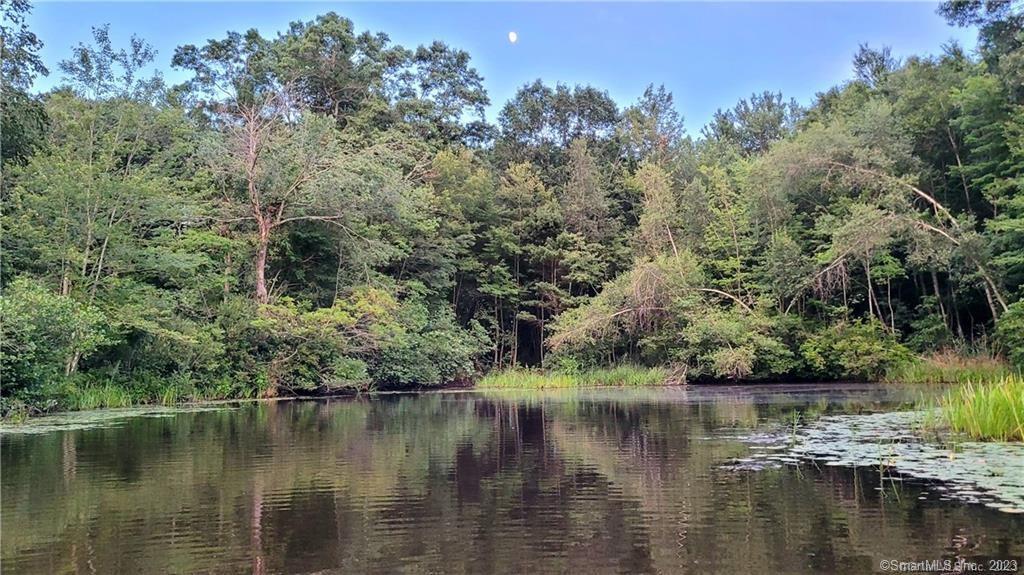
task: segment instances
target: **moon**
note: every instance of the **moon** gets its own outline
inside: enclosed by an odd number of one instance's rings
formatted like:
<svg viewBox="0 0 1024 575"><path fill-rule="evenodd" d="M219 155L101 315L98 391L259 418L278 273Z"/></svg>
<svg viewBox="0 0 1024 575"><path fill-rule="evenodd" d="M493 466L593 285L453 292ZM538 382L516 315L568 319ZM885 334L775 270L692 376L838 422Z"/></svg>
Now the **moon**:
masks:
<svg viewBox="0 0 1024 575"><path fill-rule="evenodd" d="M518 41L518 36L517 32L511 30L508 34L508 39L510 43L514 44Z"/></svg>

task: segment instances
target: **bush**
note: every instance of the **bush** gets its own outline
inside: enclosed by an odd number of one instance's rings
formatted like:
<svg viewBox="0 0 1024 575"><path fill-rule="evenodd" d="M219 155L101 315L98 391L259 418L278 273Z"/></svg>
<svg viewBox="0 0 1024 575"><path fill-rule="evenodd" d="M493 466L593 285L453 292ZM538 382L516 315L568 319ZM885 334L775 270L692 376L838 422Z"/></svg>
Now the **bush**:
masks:
<svg viewBox="0 0 1024 575"><path fill-rule="evenodd" d="M365 390L377 387L433 386L469 378L475 371L475 360L485 347L486 336L477 324L468 330L461 328L449 310L431 312L424 301L415 295L403 300L384 289L363 287L337 300L333 306L310 311L285 298L274 305L261 306L257 319L252 321L253 350L248 356L269 366L266 370L271 395L280 391L297 392L330 392L345 389Z"/></svg>
<svg viewBox="0 0 1024 575"><path fill-rule="evenodd" d="M393 387L432 386L469 379L475 372L475 361L486 348L488 340L483 328L474 321L468 331L459 326L450 310L430 313L421 301L410 301L403 305L397 318L400 327L393 338L386 342L372 363L371 376L377 383Z"/></svg>
<svg viewBox="0 0 1024 575"><path fill-rule="evenodd" d="M284 392L297 393L321 391L331 391L335 383L350 384L349 378L358 370L344 360L351 359L345 354L350 348L358 348L368 336L363 333L363 326L372 322L343 304L312 311L298 305L292 300L284 298L274 304L260 306L257 317L251 321L247 333L250 337L250 348L245 355L254 362L253 368L263 374L268 384L265 394L271 396ZM360 387L364 381L351 382ZM335 368L343 370L336 376Z"/></svg>
<svg viewBox="0 0 1024 575"><path fill-rule="evenodd" d="M800 350L811 374L824 379L848 379L875 380L881 378L887 370L912 360L912 354L890 333L878 321L859 321L843 323L827 327L812 335L801 345Z"/></svg>
<svg viewBox="0 0 1024 575"><path fill-rule="evenodd" d="M114 343L107 319L101 312L70 297L55 294L39 282L19 277L7 287L0 299L0 324L3 330L3 337L0 343L0 378L3 382L3 394L19 396L30 403L50 394L44 392L44 388L60 381L68 370L69 360L75 356L79 362L85 359L102 347Z"/></svg>
<svg viewBox="0 0 1024 575"><path fill-rule="evenodd" d="M775 377L791 373L798 364L792 351L775 333L775 322L757 311L749 312L708 308L699 314L694 314L682 332L683 346L677 348L673 354L674 360L689 365L688 376L695 379L705 378L738 380Z"/></svg>

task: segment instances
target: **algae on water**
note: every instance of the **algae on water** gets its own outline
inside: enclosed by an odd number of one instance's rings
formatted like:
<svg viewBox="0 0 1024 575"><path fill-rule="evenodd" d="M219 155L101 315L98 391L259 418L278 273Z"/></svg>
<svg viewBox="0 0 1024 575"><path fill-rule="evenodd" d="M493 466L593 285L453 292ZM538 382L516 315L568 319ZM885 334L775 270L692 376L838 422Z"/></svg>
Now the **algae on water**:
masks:
<svg viewBox="0 0 1024 575"><path fill-rule="evenodd" d="M22 423L0 423L0 434L35 434L84 429L117 427L123 425L131 418L144 417L171 417L183 413L234 409L229 405L197 405L172 407L160 406L151 406L111 409L102 409L63 413L31 418Z"/></svg>

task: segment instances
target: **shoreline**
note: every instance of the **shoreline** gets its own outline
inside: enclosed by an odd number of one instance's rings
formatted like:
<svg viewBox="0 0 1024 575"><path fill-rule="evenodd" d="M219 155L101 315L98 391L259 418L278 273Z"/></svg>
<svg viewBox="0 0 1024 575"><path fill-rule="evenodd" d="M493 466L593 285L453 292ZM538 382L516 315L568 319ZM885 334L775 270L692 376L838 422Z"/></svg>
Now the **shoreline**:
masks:
<svg viewBox="0 0 1024 575"><path fill-rule="evenodd" d="M232 398L186 401L168 404L156 403L139 403L127 406L101 407L91 409L54 411L29 416L19 420L8 417L0 418L0 426L19 426L40 419L86 413L113 413L151 409L158 410L168 410L262 403L268 403L369 398L384 396L452 394L461 393L525 392L529 391L552 392L582 390L684 389L693 388L731 390L760 388L781 392L797 390L804 391L820 390L826 392L833 388L883 388L897 386L908 386L932 389L953 384L898 383L879 381L778 381L774 382L752 381L739 381L727 383L697 382L689 383L666 383L641 386L619 385L581 385L565 387L539 387L535 388L467 385L460 385L318 394L247 398Z"/></svg>

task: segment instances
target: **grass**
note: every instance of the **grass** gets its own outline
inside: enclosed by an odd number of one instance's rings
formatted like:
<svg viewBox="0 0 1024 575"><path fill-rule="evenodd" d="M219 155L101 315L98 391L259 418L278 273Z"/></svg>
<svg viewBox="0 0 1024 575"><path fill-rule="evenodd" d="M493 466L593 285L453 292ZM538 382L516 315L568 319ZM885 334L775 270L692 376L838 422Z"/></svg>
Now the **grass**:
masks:
<svg viewBox="0 0 1024 575"><path fill-rule="evenodd" d="M669 372L662 368L648 368L630 365L622 365L611 368L600 369L574 373L551 372L542 370L520 369L506 370L489 373L476 384L477 388L532 389L613 386L636 387L664 385L668 379Z"/></svg>
<svg viewBox="0 0 1024 575"><path fill-rule="evenodd" d="M204 387L197 387L194 382L187 378L173 376L166 378L108 379L82 380L62 386L61 400L57 406L61 409L71 411L159 404L168 406L191 402L197 402L230 398L241 399L257 397L260 391L253 386L234 385L228 380L223 380Z"/></svg>
<svg viewBox="0 0 1024 575"><path fill-rule="evenodd" d="M1002 441L1024 441L1024 378L1017 376L1008 376L995 383L968 383L947 392L939 401L941 418L955 431L963 433L974 439Z"/></svg>
<svg viewBox="0 0 1024 575"><path fill-rule="evenodd" d="M886 382L895 383L953 383L966 384L971 382L990 383L1000 382L1009 377L1020 377L1021 373L1002 359L989 356L965 356L952 351L947 351L934 354L909 363L902 364L888 371L884 378Z"/></svg>
<svg viewBox="0 0 1024 575"><path fill-rule="evenodd" d="M67 407L72 410L86 410L104 408L128 407L136 403L128 390L113 383L102 384L79 387L73 387L69 389L65 400Z"/></svg>

